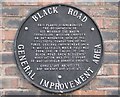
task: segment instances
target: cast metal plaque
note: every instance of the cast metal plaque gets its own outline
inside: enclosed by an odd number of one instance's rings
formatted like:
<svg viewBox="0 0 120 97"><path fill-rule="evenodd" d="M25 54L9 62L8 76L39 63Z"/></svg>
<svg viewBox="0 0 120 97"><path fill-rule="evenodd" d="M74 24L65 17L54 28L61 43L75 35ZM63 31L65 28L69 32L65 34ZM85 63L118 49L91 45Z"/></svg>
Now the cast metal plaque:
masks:
<svg viewBox="0 0 120 97"><path fill-rule="evenodd" d="M19 29L15 39L14 49L16 61L21 73L23 74L25 78L35 86L41 89L45 90L49 92L60 93L69 92L77 89L88 83L97 73L101 66L103 54L103 43L101 35L99 30L97 26L91 18L85 13L79 9L76 8L68 5L58 4L54 4L40 9L28 16Z"/></svg>

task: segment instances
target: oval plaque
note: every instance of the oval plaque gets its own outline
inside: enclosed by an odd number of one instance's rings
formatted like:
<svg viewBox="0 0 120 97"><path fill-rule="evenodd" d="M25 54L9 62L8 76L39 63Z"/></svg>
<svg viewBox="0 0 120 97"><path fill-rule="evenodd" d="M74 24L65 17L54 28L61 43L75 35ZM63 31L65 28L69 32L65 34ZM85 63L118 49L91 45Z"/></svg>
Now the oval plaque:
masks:
<svg viewBox="0 0 120 97"><path fill-rule="evenodd" d="M68 5L58 4L54 4L40 9L28 16L26 20L22 23L21 27L20 27L16 36L14 47L15 56L18 67L26 79L34 85L39 88L50 92L59 93L69 92L77 89L88 83L97 73L101 66L103 54L103 43L101 35L99 30L97 26L94 22L87 14L80 10L74 7Z"/></svg>

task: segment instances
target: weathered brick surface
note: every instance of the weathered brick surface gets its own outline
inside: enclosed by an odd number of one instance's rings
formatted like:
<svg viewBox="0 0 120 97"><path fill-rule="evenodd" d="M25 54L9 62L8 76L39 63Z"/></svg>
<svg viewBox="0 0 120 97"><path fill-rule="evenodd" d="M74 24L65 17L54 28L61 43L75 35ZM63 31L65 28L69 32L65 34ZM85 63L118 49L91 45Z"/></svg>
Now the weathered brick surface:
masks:
<svg viewBox="0 0 120 97"><path fill-rule="evenodd" d="M2 66L0 64L0 77L2 74L1 75L2 72Z"/></svg>
<svg viewBox="0 0 120 97"><path fill-rule="evenodd" d="M106 78L102 77L104 78L96 78L96 79L91 81L90 84L91 82L91 88L94 89L107 87L111 88L112 87L118 87L118 78Z"/></svg>
<svg viewBox="0 0 120 97"><path fill-rule="evenodd" d="M18 28L20 24L20 21L23 19L19 18L10 18L12 17L6 18L6 16L3 20L4 22L3 23L3 27L8 28Z"/></svg>
<svg viewBox="0 0 120 97"><path fill-rule="evenodd" d="M105 2L104 1L105 5L116 7L118 7L118 4L120 3L116 2Z"/></svg>
<svg viewBox="0 0 120 97"><path fill-rule="evenodd" d="M102 18L93 18L94 20L97 24L98 26L99 24L99 28L102 28L100 29L104 28L104 19Z"/></svg>
<svg viewBox="0 0 120 97"><path fill-rule="evenodd" d="M13 41L15 37L15 35L17 31L16 29L8 29L6 30L2 30L3 36L4 34L3 40L9 40Z"/></svg>
<svg viewBox="0 0 120 97"><path fill-rule="evenodd" d="M22 8L23 10L23 16L26 16L33 13L35 11L42 7L42 5L38 5L40 6L33 6L35 7L31 6L30 6Z"/></svg>
<svg viewBox="0 0 120 97"><path fill-rule="evenodd" d="M15 2L17 1L15 0L10 0L12 1L8 0L4 0L2 3L4 4L2 5L12 6L12 5L16 6L21 5L29 5L27 6L32 5L38 5L39 4L38 1L40 0L28 1L24 0ZM42 0L39 1L42 2Z"/></svg>
<svg viewBox="0 0 120 97"><path fill-rule="evenodd" d="M117 89L118 85L118 71L119 67L118 62L118 51L120 51L120 48L118 48L118 38L119 40L118 33L118 3L116 2L110 3L112 2L79 2L79 0L56 0L35 0L32 2L30 2L26 0L21 0L24 2L16 2L16 0L4 0L2 3L3 7L1 8L2 12L0 18L0 37L2 41L0 44L0 56L2 56L2 60L0 60L0 95L4 94L7 95L35 95L39 94L44 95L50 95L50 93L45 92L41 90L40 90L32 85L25 79L24 78L17 68L13 54L13 42L18 28L21 23L22 20L26 18L26 16L37 9L49 4L58 3L60 3L72 5L79 8L84 11L94 19L100 29L104 44L104 61L102 66L96 77L89 83L83 87L79 90L69 93L67 94L74 95L117 95L118 93ZM84 1L82 0L80 0L80 1Z"/></svg>
<svg viewBox="0 0 120 97"><path fill-rule="evenodd" d="M4 7L3 5L2 10L2 16L18 16L19 14L20 8L18 7Z"/></svg>
<svg viewBox="0 0 120 97"><path fill-rule="evenodd" d="M118 69L119 71L118 64L103 64L97 75L100 76L107 76L105 77L110 76L115 76L119 74Z"/></svg>
<svg viewBox="0 0 120 97"><path fill-rule="evenodd" d="M7 64L11 64L15 63L15 59L14 58L13 53L9 52L11 53L2 53L4 54L0 53L0 56L2 56L2 60L0 60L0 63L4 64L2 65Z"/></svg>
<svg viewBox="0 0 120 97"><path fill-rule="evenodd" d="M6 89L15 89L19 88L19 79L17 78L2 78L2 83L3 87L1 88Z"/></svg>
<svg viewBox="0 0 120 97"><path fill-rule="evenodd" d="M118 42L105 42L104 44L104 48L106 52L118 52Z"/></svg>
<svg viewBox="0 0 120 97"><path fill-rule="evenodd" d="M107 10L107 8L100 7L98 8L94 7L91 7L90 11L90 15L97 17L95 16L100 17L117 17L118 15L118 11L117 10L119 9L115 8L113 9L111 8L110 10L110 6ZM95 12L95 10L96 10L96 11Z"/></svg>
<svg viewBox="0 0 120 97"><path fill-rule="evenodd" d="M118 33L116 32L102 32L102 37L104 41L113 40L118 40Z"/></svg>
<svg viewBox="0 0 120 97"><path fill-rule="evenodd" d="M0 91L0 96L2 96L2 91Z"/></svg>
<svg viewBox="0 0 120 97"><path fill-rule="evenodd" d="M113 54L107 53L105 54L104 55L104 63L107 64L118 64L118 54L115 54L111 53Z"/></svg>
<svg viewBox="0 0 120 97"><path fill-rule="evenodd" d="M0 78L0 89L2 89L2 78Z"/></svg>
<svg viewBox="0 0 120 97"><path fill-rule="evenodd" d="M20 90L22 91L5 91L5 95L30 95L28 96L33 95L38 95L38 92L36 91L24 91Z"/></svg>
<svg viewBox="0 0 120 97"><path fill-rule="evenodd" d="M20 83L19 87L22 89L31 89L37 91L39 89L37 88L31 84L29 83L28 82L21 74Z"/></svg>
<svg viewBox="0 0 120 97"><path fill-rule="evenodd" d="M106 76L113 75L118 75L118 68L119 70L118 65L110 65L108 64L104 66L103 69L103 75L108 75Z"/></svg>
<svg viewBox="0 0 120 97"><path fill-rule="evenodd" d="M0 53L2 50L3 45L2 47L3 43L1 41L0 43Z"/></svg>
<svg viewBox="0 0 120 97"><path fill-rule="evenodd" d="M0 17L0 28L2 28L2 17Z"/></svg>
<svg viewBox="0 0 120 97"><path fill-rule="evenodd" d="M19 72L17 67L15 66L9 66L5 68L5 76L19 76Z"/></svg>
<svg viewBox="0 0 120 97"><path fill-rule="evenodd" d="M78 90L78 91L73 92L73 95L105 95L105 91L96 91L98 90L94 91L92 90L82 91Z"/></svg>
<svg viewBox="0 0 120 97"><path fill-rule="evenodd" d="M118 27L118 19L110 18L105 18L104 21L104 28L109 28L114 29L112 28L117 29Z"/></svg>
<svg viewBox="0 0 120 97"><path fill-rule="evenodd" d="M9 51L7 52L12 51L13 51L13 41L4 41L3 44L3 51Z"/></svg>
<svg viewBox="0 0 120 97"><path fill-rule="evenodd" d="M119 94L118 90L109 90L105 93L108 95L119 95Z"/></svg>

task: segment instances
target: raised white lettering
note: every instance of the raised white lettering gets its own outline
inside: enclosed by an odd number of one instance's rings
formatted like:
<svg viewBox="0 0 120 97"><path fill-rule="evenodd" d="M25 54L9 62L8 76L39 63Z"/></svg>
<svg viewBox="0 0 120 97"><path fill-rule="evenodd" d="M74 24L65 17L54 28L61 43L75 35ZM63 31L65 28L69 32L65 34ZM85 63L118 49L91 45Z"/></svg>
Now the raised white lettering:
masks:
<svg viewBox="0 0 120 97"><path fill-rule="evenodd" d="M87 80L86 79L84 75L81 75L80 77L83 82Z"/></svg>
<svg viewBox="0 0 120 97"><path fill-rule="evenodd" d="M71 8L70 9L69 7L68 12L67 14L73 16L77 18L83 22L86 22L87 20L87 16L84 15L78 11Z"/></svg>
<svg viewBox="0 0 120 97"><path fill-rule="evenodd" d="M50 82L50 87L48 88L52 88L55 84L52 82Z"/></svg>
<svg viewBox="0 0 120 97"><path fill-rule="evenodd" d="M53 7L53 13L58 13L58 12L57 8L59 7Z"/></svg>
<svg viewBox="0 0 120 97"><path fill-rule="evenodd" d="M21 64L23 67L25 64L25 67L28 63L27 59L26 61L22 61Z"/></svg>
<svg viewBox="0 0 120 97"><path fill-rule="evenodd" d="M50 7L46 9L41 11L42 12L38 12L32 16L32 19L36 22L40 19L48 15L54 14L58 14L58 9L57 11L58 7Z"/></svg>
<svg viewBox="0 0 120 97"><path fill-rule="evenodd" d="M81 21L84 22L88 21L87 20L87 17L85 16L84 16Z"/></svg>
<svg viewBox="0 0 120 97"><path fill-rule="evenodd" d="M101 56L101 44L97 44L99 45L95 45L94 48L94 49L93 62L97 64L98 64Z"/></svg>
<svg viewBox="0 0 120 97"><path fill-rule="evenodd" d="M72 82L74 81L70 81L69 83L71 88L75 87L74 83Z"/></svg>
<svg viewBox="0 0 120 97"><path fill-rule="evenodd" d="M38 17L35 15L33 15L32 18L34 21L38 21Z"/></svg>
<svg viewBox="0 0 120 97"><path fill-rule="evenodd" d="M19 43L18 48L19 50L24 49L24 45L20 44Z"/></svg>
<svg viewBox="0 0 120 97"><path fill-rule="evenodd" d="M76 85L80 85L82 83L79 78L78 78L74 80L76 84Z"/></svg>
<svg viewBox="0 0 120 97"><path fill-rule="evenodd" d="M73 10L74 9L70 8L69 7L68 14L72 15L73 11Z"/></svg>
<svg viewBox="0 0 120 97"><path fill-rule="evenodd" d="M44 79L43 86L44 86L48 88L48 86L50 82L45 80Z"/></svg>

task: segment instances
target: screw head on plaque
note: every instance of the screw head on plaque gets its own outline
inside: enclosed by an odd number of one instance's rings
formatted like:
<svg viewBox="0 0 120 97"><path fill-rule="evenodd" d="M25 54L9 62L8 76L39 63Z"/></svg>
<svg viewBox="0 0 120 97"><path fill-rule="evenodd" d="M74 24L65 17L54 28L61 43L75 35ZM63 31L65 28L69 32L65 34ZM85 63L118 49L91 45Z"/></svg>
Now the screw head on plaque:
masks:
<svg viewBox="0 0 120 97"><path fill-rule="evenodd" d="M29 15L18 29L14 44L14 52L17 65L20 71L23 75L30 83L39 88L49 92L59 93L63 93L72 91L80 88L85 85L93 79L99 70L102 64L103 56L103 43L100 31L98 27L94 21L87 14L81 10L75 7L69 5L59 4L53 4L55 5L50 5L42 8Z"/></svg>

